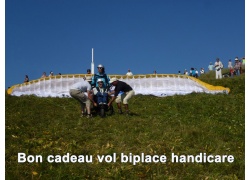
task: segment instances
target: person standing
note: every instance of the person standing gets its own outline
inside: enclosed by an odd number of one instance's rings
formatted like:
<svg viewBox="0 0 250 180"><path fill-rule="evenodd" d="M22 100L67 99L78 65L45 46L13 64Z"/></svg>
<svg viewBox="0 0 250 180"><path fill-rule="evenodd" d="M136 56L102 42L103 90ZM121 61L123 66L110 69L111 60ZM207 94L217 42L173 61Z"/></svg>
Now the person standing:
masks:
<svg viewBox="0 0 250 180"><path fill-rule="evenodd" d="M91 74L91 70L89 69L87 69L87 74Z"/></svg>
<svg viewBox="0 0 250 180"><path fill-rule="evenodd" d="M29 82L29 78L28 75L25 75L24 83Z"/></svg>
<svg viewBox="0 0 250 180"><path fill-rule="evenodd" d="M214 67L211 61L208 67L208 70L211 71L213 71L213 67Z"/></svg>
<svg viewBox="0 0 250 180"><path fill-rule="evenodd" d="M205 72L204 68L201 68L200 73L200 74L204 74Z"/></svg>
<svg viewBox="0 0 250 180"><path fill-rule="evenodd" d="M231 69L233 67L232 64L231 59L229 59L228 64L228 69Z"/></svg>
<svg viewBox="0 0 250 180"><path fill-rule="evenodd" d="M240 75L240 69L241 65L238 58L236 56L235 60L235 64L234 67L236 74L236 75Z"/></svg>
<svg viewBox="0 0 250 180"><path fill-rule="evenodd" d="M215 63L214 66L216 75L216 79L219 79L217 78L221 79L222 77L222 71L223 65L219 58L217 58Z"/></svg>
<svg viewBox="0 0 250 180"><path fill-rule="evenodd" d="M53 71L50 71L49 77L50 77L54 76Z"/></svg>
<svg viewBox="0 0 250 180"><path fill-rule="evenodd" d="M78 101L80 102L81 108L82 118L85 114L85 108L87 113L87 118L91 118L92 117L90 108L91 104L91 100L95 107L96 106L98 105L92 100L91 87L90 82L91 84L91 77L86 77L71 86L69 92L71 97L72 97Z"/></svg>
<svg viewBox="0 0 250 180"><path fill-rule="evenodd" d="M132 76L133 74L129 68L128 71L126 74L128 76Z"/></svg>
<svg viewBox="0 0 250 180"><path fill-rule="evenodd" d="M121 102L122 102L126 111L126 114L130 114L128 105L128 101L131 97L135 95L135 93L131 86L130 86L126 83L122 81L120 81L116 78L112 78L109 83L116 87L115 88L114 91L115 91L114 95L110 101L109 100L108 106L110 106L114 100L116 101L118 109L118 111L121 115L122 111ZM121 91L124 92L124 93L120 95L122 96L118 96L118 95Z"/></svg>
<svg viewBox="0 0 250 180"><path fill-rule="evenodd" d="M109 86L109 82L110 80L106 73L105 74L105 69L103 65L101 64L100 63L97 67L98 69L98 73L94 74L93 78L92 76L92 81L91 85L94 87L98 87L98 83L97 81L98 79L102 79L103 83L104 88L105 87L108 87Z"/></svg>
<svg viewBox="0 0 250 180"><path fill-rule="evenodd" d="M46 78L47 77L46 72L43 72L42 76L40 77L42 78Z"/></svg>

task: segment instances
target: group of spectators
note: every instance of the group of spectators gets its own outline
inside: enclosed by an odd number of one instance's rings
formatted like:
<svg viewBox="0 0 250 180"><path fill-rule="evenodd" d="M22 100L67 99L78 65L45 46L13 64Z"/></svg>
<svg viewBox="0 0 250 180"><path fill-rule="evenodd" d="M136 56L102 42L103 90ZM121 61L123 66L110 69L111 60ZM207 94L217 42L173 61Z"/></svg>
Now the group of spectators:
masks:
<svg viewBox="0 0 250 180"><path fill-rule="evenodd" d="M46 72L43 72L41 78L44 78L54 76L53 70L52 72L51 70L49 76L46 75ZM24 83L29 82L29 78L27 74L26 76L25 74ZM58 73L58 75L61 75L61 73Z"/></svg>
<svg viewBox="0 0 250 180"><path fill-rule="evenodd" d="M98 72L92 75L92 78L89 76L84 77L82 80L72 85L69 90L70 95L75 99L80 102L81 108L82 117L87 116L87 118L92 118L91 107L90 109L92 103L95 107L101 104L106 104L109 108L115 100L118 108L118 112L121 114L123 113L121 103L123 103L126 113L126 114L130 114L128 105L128 101L135 93L131 86L124 82L120 81L116 78L109 78L105 72L105 67L101 64L97 66ZM91 74L90 68L88 69L86 74Z"/></svg>
<svg viewBox="0 0 250 180"><path fill-rule="evenodd" d="M220 79L224 76L225 77L232 77L235 75L239 75L243 73L244 73L245 67L245 59L244 57L240 59L237 57L235 57L235 59L234 64L229 58L228 65L229 73L223 74L222 76L222 69L224 68L223 64L218 57L213 65L211 61L208 67L208 71L215 71L215 77L216 79ZM201 75L205 73L205 69L201 67L199 72L197 68L193 68L192 66L189 71L186 69L185 69L183 74L186 75L192 76L198 78L200 74ZM178 71L178 74L181 74L181 71Z"/></svg>
<svg viewBox="0 0 250 180"><path fill-rule="evenodd" d="M43 72L42 76L40 77L43 78L54 76L54 75L53 71L50 71L50 73L47 77L46 72ZM61 73L58 73L58 75L61 75Z"/></svg>
<svg viewBox="0 0 250 180"><path fill-rule="evenodd" d="M234 64L231 59L229 59L228 64L229 73L227 73L226 72L225 77L228 76L233 77L234 75L238 75L242 74L245 69L245 57L244 57L240 59L237 57L235 57L234 62ZM223 77L222 72L222 70L224 67L222 63L219 58L217 58L215 64L214 62L214 66L211 61L208 67L209 71L211 71L215 70L215 73L216 79L221 79Z"/></svg>
<svg viewBox="0 0 250 180"><path fill-rule="evenodd" d="M185 69L183 74L186 75L187 75L198 78L199 77L199 73L200 75L205 73L205 72L204 68L201 68L200 71L200 73L197 68L193 68L192 66L188 72L187 69ZM179 71L178 74L181 74L181 71Z"/></svg>

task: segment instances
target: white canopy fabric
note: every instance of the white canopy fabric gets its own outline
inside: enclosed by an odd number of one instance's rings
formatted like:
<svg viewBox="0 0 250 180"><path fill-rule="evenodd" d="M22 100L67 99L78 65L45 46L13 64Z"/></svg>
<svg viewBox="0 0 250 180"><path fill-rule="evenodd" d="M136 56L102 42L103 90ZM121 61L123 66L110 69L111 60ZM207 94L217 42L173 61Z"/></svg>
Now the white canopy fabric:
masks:
<svg viewBox="0 0 250 180"><path fill-rule="evenodd" d="M152 95L160 97L170 96L175 95L184 95L192 93L209 93L213 94L222 93L229 93L230 89L225 87L217 86L213 86L203 82L195 78L188 76L182 75L160 74L157 75L150 74L146 75L136 75L132 76L116 75L110 75L109 78L115 77L122 81L123 81L130 85L134 89L136 96L137 94L148 95ZM69 93L69 89L71 85L79 81L86 76L90 76L92 75L76 74L58 76L60 75L35 80L25 83L12 86L7 92L13 96L30 95L35 95L41 97L70 97Z"/></svg>

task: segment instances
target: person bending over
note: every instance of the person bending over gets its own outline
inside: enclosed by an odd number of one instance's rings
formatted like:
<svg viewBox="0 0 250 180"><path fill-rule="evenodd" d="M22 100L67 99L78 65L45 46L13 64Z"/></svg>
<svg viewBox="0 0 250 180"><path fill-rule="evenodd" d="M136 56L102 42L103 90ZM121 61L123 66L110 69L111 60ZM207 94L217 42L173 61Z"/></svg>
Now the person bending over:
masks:
<svg viewBox="0 0 250 180"><path fill-rule="evenodd" d="M111 83L114 87L115 85L115 90L114 88L115 93L111 100L109 101L108 106L110 106L114 100L116 101L118 109L118 111L121 115L122 111L121 102L125 105L124 106L125 109L127 114L130 114L128 105L128 101L135 93L131 86L130 86L126 83L122 81L120 81L116 78L112 78L110 81L110 85ZM119 91L123 91L124 93L120 96L117 95L121 92Z"/></svg>

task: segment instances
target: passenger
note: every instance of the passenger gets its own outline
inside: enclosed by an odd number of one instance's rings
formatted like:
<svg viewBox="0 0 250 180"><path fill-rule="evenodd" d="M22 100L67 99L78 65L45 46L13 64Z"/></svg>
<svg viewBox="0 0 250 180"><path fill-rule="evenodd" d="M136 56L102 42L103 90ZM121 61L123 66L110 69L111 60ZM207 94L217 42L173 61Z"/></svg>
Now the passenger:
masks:
<svg viewBox="0 0 250 180"><path fill-rule="evenodd" d="M109 78L105 72L105 69L103 65L99 64L97 67L98 69L98 73L94 74L93 78L92 76L92 81L91 85L94 87L98 87L97 79L98 81L98 79L102 79L103 81L103 86L105 87L109 87L109 83L110 79Z"/></svg>
<svg viewBox="0 0 250 180"><path fill-rule="evenodd" d="M107 104L108 102L108 89L103 86L103 81L102 79L98 79L97 81L98 85L98 87L94 87L93 89L93 93L96 97L95 102L97 102L97 104Z"/></svg>
<svg viewBox="0 0 250 180"><path fill-rule="evenodd" d="M95 107L96 106L98 105L92 100L91 89L91 84L90 86L91 81L91 77L85 77L87 78L82 78L84 79L76 83L71 86L69 92L71 96L72 97L78 101L79 101L81 106L81 110L82 116L80 117L84 117L85 115L85 109L87 113L87 118L91 118L92 116L90 108L91 104L91 100Z"/></svg>

